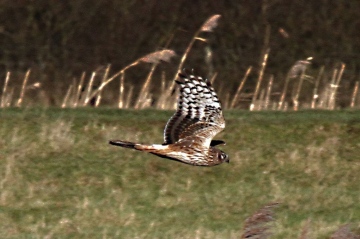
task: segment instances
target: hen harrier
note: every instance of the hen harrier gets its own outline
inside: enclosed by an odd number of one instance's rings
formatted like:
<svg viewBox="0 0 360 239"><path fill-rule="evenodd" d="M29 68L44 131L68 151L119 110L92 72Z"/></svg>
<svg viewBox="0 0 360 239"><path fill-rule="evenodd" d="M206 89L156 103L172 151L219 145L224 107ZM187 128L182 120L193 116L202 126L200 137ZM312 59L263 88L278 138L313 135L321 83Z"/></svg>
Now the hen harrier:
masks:
<svg viewBox="0 0 360 239"><path fill-rule="evenodd" d="M180 91L176 112L169 120L166 125L164 132L164 144L152 144L148 145L120 140L111 140L109 143L113 145L144 151L165 158L196 166L214 166L225 162L229 163L229 158L227 154L214 146L226 143L221 140L212 140L214 136L225 128L225 121L223 116L220 102L210 82L206 79L199 76L189 75L184 71L178 74L180 78L175 82L179 85Z"/></svg>

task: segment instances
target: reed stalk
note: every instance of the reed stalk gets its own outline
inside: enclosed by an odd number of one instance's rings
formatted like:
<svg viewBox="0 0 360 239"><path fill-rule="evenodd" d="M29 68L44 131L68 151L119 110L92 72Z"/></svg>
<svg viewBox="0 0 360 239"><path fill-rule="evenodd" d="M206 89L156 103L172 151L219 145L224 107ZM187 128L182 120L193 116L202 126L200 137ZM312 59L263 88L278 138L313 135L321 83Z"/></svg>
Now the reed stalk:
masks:
<svg viewBox="0 0 360 239"><path fill-rule="evenodd" d="M338 69L335 68L332 75L330 83L328 86L328 88L326 90L326 95L325 100L326 104L324 106L327 108L325 109L330 109L333 102L332 101L334 98L334 89L336 86L336 84L335 83L338 72Z"/></svg>
<svg viewBox="0 0 360 239"><path fill-rule="evenodd" d="M283 107L285 99L285 97L287 90L290 79L290 75L288 73L285 80L285 82L280 98L278 105L278 110L283 110L284 107Z"/></svg>
<svg viewBox="0 0 360 239"><path fill-rule="evenodd" d="M324 71L324 67L323 65L320 69L319 73L315 82L314 88L313 91L313 95L311 105L311 109L315 109L316 107L316 102L319 96L318 93L318 89L320 81Z"/></svg>
<svg viewBox="0 0 360 239"><path fill-rule="evenodd" d="M337 91L340 85L340 82L342 78L346 65L347 64L341 63L341 67L339 72L336 78L335 85L334 84L333 89L331 97L331 101L332 103L331 107L332 111L334 108L335 110L336 102Z"/></svg>
<svg viewBox="0 0 360 239"><path fill-rule="evenodd" d="M250 111L257 110L255 106L255 102L258 96L261 83L263 79L264 72L266 67L267 61L269 54L270 49L269 48L264 52L263 56L261 66L258 77L256 86L255 91L253 95L252 102L250 106Z"/></svg>
<svg viewBox="0 0 360 239"><path fill-rule="evenodd" d="M81 93L83 86L86 74L87 73L83 72L80 79L79 83L77 87L74 101L73 106L75 109L78 106L79 102L80 101L82 97L81 98Z"/></svg>
<svg viewBox="0 0 360 239"><path fill-rule="evenodd" d="M127 109L130 108L131 101L133 93L134 87L135 86L130 86L130 88L128 94L126 98L125 107L123 108Z"/></svg>
<svg viewBox="0 0 360 239"><path fill-rule="evenodd" d="M101 84L106 81L107 78L110 70L111 65L110 64L106 67L105 72L101 80ZM103 90L100 90L97 95L96 98L95 107L98 107L101 101L102 96L101 95Z"/></svg>
<svg viewBox="0 0 360 239"><path fill-rule="evenodd" d="M357 97L359 85L359 81L355 82L355 84L351 99L351 101L350 108L354 108L355 106L355 104Z"/></svg>
<svg viewBox="0 0 360 239"><path fill-rule="evenodd" d="M6 96L5 103L5 107L10 107L11 105L14 93L14 88L10 88L9 91L9 92Z"/></svg>
<svg viewBox="0 0 360 239"><path fill-rule="evenodd" d="M301 73L299 80L299 82L297 86L296 92L293 98L293 110L296 111L299 109L299 98L305 76L305 69L307 68L304 68Z"/></svg>
<svg viewBox="0 0 360 239"><path fill-rule="evenodd" d="M341 79L346 65L343 63L341 63L341 67L339 71L335 70L334 71L334 72L330 86L330 93L328 102L328 106L327 108L331 110L335 109L336 102L336 98L337 90L340 84Z"/></svg>
<svg viewBox="0 0 360 239"><path fill-rule="evenodd" d="M68 104L67 108L68 107L74 108L73 107L75 101L76 93L76 89L77 83L75 77L74 79L73 77L72 82L70 85L72 86L71 92L70 92L68 101L67 106ZM64 98L65 98L67 93L66 93Z"/></svg>
<svg viewBox="0 0 360 239"><path fill-rule="evenodd" d="M266 90L262 89L260 90L259 99L255 101L255 108L258 110L262 110L264 108L265 96L265 91Z"/></svg>
<svg viewBox="0 0 360 239"><path fill-rule="evenodd" d="M1 100L1 108L6 107L7 101L6 103L7 97L7 95L8 83L10 79L10 76L11 74L9 70L6 74L5 82L4 83L2 95Z"/></svg>
<svg viewBox="0 0 360 239"><path fill-rule="evenodd" d="M137 100L135 104L135 109L139 109L141 104L143 104L147 97L151 80L154 72L158 64L156 62L152 67L141 89Z"/></svg>
<svg viewBox="0 0 360 239"><path fill-rule="evenodd" d="M265 35L262 49L261 53L260 64L260 70L259 70L257 82L250 106L250 111L257 110L256 105L257 98L259 93L261 83L263 79L264 72L266 67L267 61L269 54L270 50L269 46L271 31L271 27L267 22L267 8L268 4L266 0L262 3L262 9L261 7L262 12L262 16L263 20L266 25L265 30Z"/></svg>
<svg viewBox="0 0 360 239"><path fill-rule="evenodd" d="M24 77L23 83L21 89L20 95L16 104L17 107L21 107L25 94L26 85L28 81L31 70L29 69L28 69Z"/></svg>
<svg viewBox="0 0 360 239"><path fill-rule="evenodd" d="M161 91L160 95L161 94L165 91L166 82L166 78L165 73L166 72L162 71L161 78L161 86L160 90L161 88L160 93Z"/></svg>
<svg viewBox="0 0 360 239"><path fill-rule="evenodd" d="M186 59L196 40L207 41L204 39L199 37L200 33L203 32L212 32L213 30L217 25L218 19L222 16L220 15L213 15L205 21L205 22L195 33L193 37L189 43L183 55L182 56L179 64L169 88L168 89L165 94L163 94L161 99L157 102L159 103L158 107L162 105L165 100L171 95L175 86L175 80L176 80L178 76L178 72L183 68L184 63Z"/></svg>
<svg viewBox="0 0 360 239"><path fill-rule="evenodd" d="M90 80L87 87L85 91L85 99L83 103L83 106L86 106L91 99L92 98L96 95L91 95L91 91L92 91L93 84L96 74L96 72L93 72L91 76Z"/></svg>
<svg viewBox="0 0 360 239"><path fill-rule="evenodd" d="M61 108L66 108L67 106L68 99L70 98L70 95L73 88L73 87L72 83L69 87L65 96L62 103Z"/></svg>
<svg viewBox="0 0 360 239"><path fill-rule="evenodd" d="M100 84L100 86L90 94L89 98L95 97L98 93L100 91L107 85L117 77L125 72L126 70L139 64L142 62L149 63L157 63L161 61L169 61L172 57L176 55L174 51L169 49L166 49L158 51L149 54L137 59L137 60L126 66L106 80Z"/></svg>
<svg viewBox="0 0 360 239"><path fill-rule="evenodd" d="M246 81L248 77L251 72L252 68L252 66L249 66L238 87L236 92L230 105L230 108L233 109L235 105L238 101L238 99L240 95L240 93L245 84Z"/></svg>
<svg viewBox="0 0 360 239"><path fill-rule="evenodd" d="M272 74L269 79L267 88L266 93L264 107L265 110L268 110L270 104L270 100L272 88L274 76Z"/></svg>
<svg viewBox="0 0 360 239"><path fill-rule="evenodd" d="M214 74L213 56L213 53L211 48L208 44L205 48L205 61L207 65L208 70L208 74L207 78L212 78Z"/></svg>
<svg viewBox="0 0 360 239"><path fill-rule="evenodd" d="M214 83L216 78L217 78L218 73L216 71L212 76L210 80L210 82L213 86L213 82Z"/></svg>
<svg viewBox="0 0 360 239"><path fill-rule="evenodd" d="M225 94L224 104L224 108L227 109L229 107L230 103L230 94L226 93L228 94Z"/></svg>
<svg viewBox="0 0 360 239"><path fill-rule="evenodd" d="M165 101L162 99L165 99L165 97L161 97L167 92L166 89L166 80L165 73L163 70L161 77L161 88L159 96L157 100L158 100L158 101L156 105L157 108L163 110L165 107ZM161 101L163 102L160 102Z"/></svg>
<svg viewBox="0 0 360 239"><path fill-rule="evenodd" d="M123 72L120 76L119 94L118 108L120 109L124 108L124 84L125 76L125 72Z"/></svg>

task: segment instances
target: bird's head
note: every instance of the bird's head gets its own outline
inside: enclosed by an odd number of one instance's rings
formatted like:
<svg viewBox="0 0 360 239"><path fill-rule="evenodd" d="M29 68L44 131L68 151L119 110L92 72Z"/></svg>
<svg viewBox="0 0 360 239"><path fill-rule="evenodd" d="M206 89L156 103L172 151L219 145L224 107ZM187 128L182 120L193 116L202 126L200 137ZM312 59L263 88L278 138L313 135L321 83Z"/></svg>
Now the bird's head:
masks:
<svg viewBox="0 0 360 239"><path fill-rule="evenodd" d="M224 152L220 150L219 151L217 155L218 159L221 163L227 162L225 163L228 163L230 162L230 159L228 155Z"/></svg>

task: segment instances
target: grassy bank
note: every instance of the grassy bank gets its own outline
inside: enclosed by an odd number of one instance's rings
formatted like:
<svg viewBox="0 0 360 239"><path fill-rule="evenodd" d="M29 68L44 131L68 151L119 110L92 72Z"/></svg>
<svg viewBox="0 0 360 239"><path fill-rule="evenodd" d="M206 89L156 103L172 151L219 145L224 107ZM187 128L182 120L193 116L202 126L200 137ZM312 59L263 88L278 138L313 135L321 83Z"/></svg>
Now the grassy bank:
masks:
<svg viewBox="0 0 360 239"><path fill-rule="evenodd" d="M234 111L225 112L228 127L217 138L226 140L227 144L221 148L231 156L231 163L211 168L193 167L142 153L108 145L108 140L117 138L135 141L161 143L163 128L172 111L124 111L109 109L81 109L71 110L49 109L3 109L0 113L0 238L240 238L245 219L262 206L271 202L281 202L280 206L275 210L276 220L272 226L273 238L298 238L307 220L311 220L309 227L311 238L327 238L343 224L351 222L354 230L360 225L360 189L359 185L360 159L360 112L354 111L256 112Z"/></svg>

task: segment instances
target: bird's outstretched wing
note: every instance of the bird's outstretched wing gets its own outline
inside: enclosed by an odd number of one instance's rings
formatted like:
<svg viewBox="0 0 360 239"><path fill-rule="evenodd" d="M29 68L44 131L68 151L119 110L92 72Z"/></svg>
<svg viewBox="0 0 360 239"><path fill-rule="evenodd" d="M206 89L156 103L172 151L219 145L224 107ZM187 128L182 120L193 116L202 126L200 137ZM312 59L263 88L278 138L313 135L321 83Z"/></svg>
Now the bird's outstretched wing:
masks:
<svg viewBox="0 0 360 239"><path fill-rule="evenodd" d="M194 136L203 138L202 143L208 147L210 146L211 140L214 136L225 128L225 123L220 103L216 93L208 80L201 77L188 74L184 71L179 74L180 79L176 81L178 83L180 91L178 101L177 110L173 116L168 121L164 131L164 144L171 144L190 136Z"/></svg>

